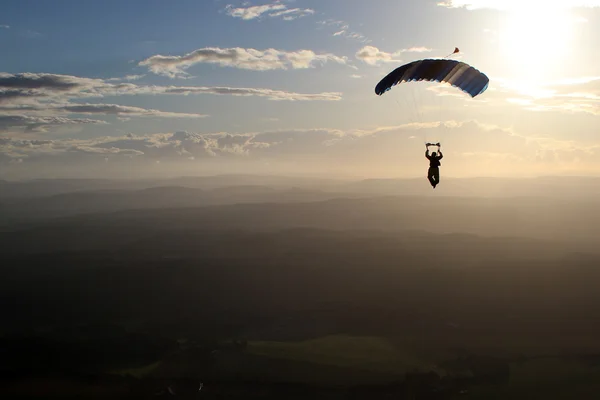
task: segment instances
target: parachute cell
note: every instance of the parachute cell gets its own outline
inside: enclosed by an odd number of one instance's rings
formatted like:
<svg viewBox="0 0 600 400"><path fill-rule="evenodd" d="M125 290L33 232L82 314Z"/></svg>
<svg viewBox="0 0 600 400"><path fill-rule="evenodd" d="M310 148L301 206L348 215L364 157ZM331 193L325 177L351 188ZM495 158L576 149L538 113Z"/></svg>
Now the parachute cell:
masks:
<svg viewBox="0 0 600 400"><path fill-rule="evenodd" d="M381 95L388 91L394 86L400 83L415 81L435 81L449 84L460 89L465 92L474 97L482 93L487 89L489 82L489 78L483 73L466 63L454 60L442 59L425 59L412 62L404 65L397 68L382 79L376 86L375 91L376 95Z"/></svg>

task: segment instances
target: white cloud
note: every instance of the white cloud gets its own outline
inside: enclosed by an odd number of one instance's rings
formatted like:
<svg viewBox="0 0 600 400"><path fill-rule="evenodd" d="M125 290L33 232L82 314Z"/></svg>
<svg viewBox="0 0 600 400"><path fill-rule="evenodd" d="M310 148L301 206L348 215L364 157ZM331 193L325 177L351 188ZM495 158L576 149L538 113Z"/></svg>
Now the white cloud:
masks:
<svg viewBox="0 0 600 400"><path fill-rule="evenodd" d="M172 86L168 87L155 87L149 88L154 94L182 94L180 95L197 94L230 95L235 96L252 96L265 97L271 100L302 101L337 101L342 99L342 93L336 92L326 92L311 94L307 94L259 88L241 88L219 87L189 87Z"/></svg>
<svg viewBox="0 0 600 400"><path fill-rule="evenodd" d="M464 98L466 94L461 91L457 90L450 85L445 83L440 83L442 84L437 84L433 86L429 86L424 90L430 91L441 97L449 97Z"/></svg>
<svg viewBox="0 0 600 400"><path fill-rule="evenodd" d="M68 99L79 98L89 98L109 96L152 94L187 95L192 94L203 94L265 97L272 100L321 100L330 101L340 100L341 93L329 92L310 94L291 92L262 88L209 87L199 86L173 86L137 85L129 83L112 84L99 79L92 79L66 75L44 74L6 74L0 73L0 104L20 105L63 102ZM301 57L294 61L301 62Z"/></svg>
<svg viewBox="0 0 600 400"><path fill-rule="evenodd" d="M497 102L505 101L529 111L543 112L554 111L568 113L582 113L594 115L600 115L600 77L589 76L587 77L569 78L533 85L501 78L497 78L497 92L492 98Z"/></svg>
<svg viewBox="0 0 600 400"><path fill-rule="evenodd" d="M399 58L401 52L390 53L380 50L376 47L372 46L363 46L355 55L357 59L361 60L366 63L373 66L378 65L383 62L402 62Z"/></svg>
<svg viewBox="0 0 600 400"><path fill-rule="evenodd" d="M140 74L138 75L126 75L125 77L121 77L113 78L106 79L106 81L131 81L138 80L146 76L145 74Z"/></svg>
<svg viewBox="0 0 600 400"><path fill-rule="evenodd" d="M295 8L291 9L287 9L269 14L270 17L280 17L284 20L289 21L293 20L310 15L312 15L316 12L312 9L308 9Z"/></svg>
<svg viewBox="0 0 600 400"><path fill-rule="evenodd" d="M600 81L600 76L586 76L588 77L568 78L563 79L553 82L551 82L550 85L567 85L586 84L595 82Z"/></svg>
<svg viewBox="0 0 600 400"><path fill-rule="evenodd" d="M45 36L41 33L33 30L27 30L20 32L20 35L24 37L32 39L39 38L43 36Z"/></svg>
<svg viewBox="0 0 600 400"><path fill-rule="evenodd" d="M61 117L65 114L75 114L116 115L121 119L133 116L171 118L202 118L208 116L200 113L187 113L169 112L138 107L109 104L72 103L71 100L80 99L101 98L107 96L145 95L201 95L199 94L262 97L269 100L288 101L337 101L341 99L342 94L337 92L301 93L261 88L210 87L194 86L172 86L138 85L131 83L120 83L116 84L101 80L65 75L35 73L14 74L0 73L0 115L12 114L16 113L24 117L40 118ZM67 124L68 119L51 124L47 120L39 126ZM38 126L31 120L20 119L20 123L30 126ZM303 59L301 54L292 62L302 63ZM9 126L5 124L0 126L0 130L6 130Z"/></svg>
<svg viewBox="0 0 600 400"><path fill-rule="evenodd" d="M342 64L346 63L347 59L330 53L318 54L310 50L302 50L290 52L270 48L263 50L239 48L202 48L181 56L171 56L155 55L140 62L139 65L148 67L151 72L170 77L184 77L188 75L185 70L194 65L202 63L217 64L221 66L260 71L312 68L317 64L331 61Z"/></svg>
<svg viewBox="0 0 600 400"><path fill-rule="evenodd" d="M0 132L4 131L13 132L16 130L24 130L27 132L46 132L49 128L64 125L91 124L102 124L107 123L100 120L86 119L76 119L54 116L31 116L15 114L10 114L6 115L0 115Z"/></svg>
<svg viewBox="0 0 600 400"><path fill-rule="evenodd" d="M259 18L265 15L272 18L276 18L280 17L283 19L288 21L314 14L316 12L312 9L306 8L289 8L284 4L280 2L275 2L273 3L254 6L240 7L235 7L231 5L227 5L225 9L228 15L245 20L251 20Z"/></svg>
<svg viewBox="0 0 600 400"><path fill-rule="evenodd" d="M144 155L140 151L129 149L122 149L115 147L106 147L108 148L95 147L95 142L91 139L86 140L68 139L49 140L27 139L0 137L0 159L15 160L22 162L26 160L38 161L50 158L56 161L69 163L74 161L74 157L78 159L82 156L86 156L102 154L107 155L118 155L135 156Z"/></svg>
<svg viewBox="0 0 600 400"><path fill-rule="evenodd" d="M401 53L408 52L416 52L418 53L429 52L433 51L433 49L422 46L417 46L415 47L411 47L400 51Z"/></svg>
<svg viewBox="0 0 600 400"><path fill-rule="evenodd" d="M580 95L574 94L564 95L574 98L572 99L565 100L564 97L558 97L550 99L540 99L536 100L528 99L516 99L514 98L508 99L508 101L522 106L525 110L541 112L558 111L568 113L585 113L593 115L600 116L600 97L594 95L592 100L586 99L592 95L588 95L585 97L579 97Z"/></svg>
<svg viewBox="0 0 600 400"><path fill-rule="evenodd" d="M155 117L172 118L203 118L209 116L204 114L190 113L167 112L151 109L146 109L138 107L117 105L113 104L68 104L70 105L58 106L52 106L49 110L65 112L76 114L96 114L121 115Z"/></svg>
<svg viewBox="0 0 600 400"><path fill-rule="evenodd" d="M10 29L10 26L8 25L1 25L0 23L0 29Z"/></svg>
<svg viewBox="0 0 600 400"><path fill-rule="evenodd" d="M235 8L231 5L227 5L226 8L227 14L233 17L240 18L245 20L249 20L257 18L264 14L286 9L286 5L279 3L273 3L264 5L244 7Z"/></svg>
<svg viewBox="0 0 600 400"><path fill-rule="evenodd" d="M0 106L0 115L5 115L17 112L25 112L37 116L47 116L47 114L71 114L104 115L131 116L160 117L165 118L203 118L209 116L205 114L189 113L168 112L131 106L125 106L114 104L83 104L67 103L65 104L53 103L47 104L25 105L21 104L4 106ZM121 119L128 120L128 116Z"/></svg>
<svg viewBox="0 0 600 400"><path fill-rule="evenodd" d="M138 166L137 171L143 172L144 168L160 160L163 166L179 166L209 162L215 165L233 167L246 171L268 162L281 173L279 166L293 166L296 172L305 171L339 170L345 173L389 173L391 168L398 173L421 175L425 173L427 165L423 157L423 145L419 139L424 136L441 138L447 160L443 173L455 174L476 171L482 174L508 170L522 174L524 170L537 170L552 173L566 166L572 169L585 162L588 167L595 165L599 168L600 144L557 140L552 138L530 137L502 127L475 121L446 121L351 130L330 129L324 128L268 131L233 134L225 132L207 133L178 132L81 139L65 138L50 140L28 140L12 137L0 137L0 162L13 167L21 159L29 174L50 171L46 166L63 166L65 171L83 171L92 163L104 164L108 155L112 163L127 162L127 172L130 166ZM92 166L87 172L95 171Z"/></svg>
<svg viewBox="0 0 600 400"><path fill-rule="evenodd" d="M376 47L368 45L360 49L355 55L356 58L370 65L375 66L385 62L401 62L400 56L404 53L411 53L415 52L418 53L431 52L432 49L422 46L412 47L404 49L391 53L383 51Z"/></svg>
<svg viewBox="0 0 600 400"><path fill-rule="evenodd" d="M340 20L330 19L319 21L318 20L318 24L325 27L329 27L333 28L332 36L343 37L349 39L356 40L362 43L367 43L372 42L365 35L359 32L355 31L351 29L348 23Z"/></svg>
<svg viewBox="0 0 600 400"><path fill-rule="evenodd" d="M38 73L26 73L12 74L0 72L0 90L5 91L18 90L27 91L25 90L37 91L41 94L53 92L67 93L72 92L92 91L105 86L104 82L99 79L94 79L65 75Z"/></svg>
<svg viewBox="0 0 600 400"><path fill-rule="evenodd" d="M600 0L517 0L445 0L437 3L440 6L451 8L465 8L469 10L482 9L516 10L525 8L532 9L545 9L549 8L558 9L562 9L586 7L600 7Z"/></svg>
<svg viewBox="0 0 600 400"><path fill-rule="evenodd" d="M138 85L131 83L112 83L99 79L92 79L66 75L25 73L21 74L0 73L0 133L45 131L53 127L83 124L100 124L106 121L77 118L69 118L69 114L98 115L113 115L122 121L135 117L176 118L205 118L207 114L195 113L185 113L166 111L114 104L94 103L72 103L77 99L101 98L107 96L144 95L198 95L202 94L252 97L261 97L275 101L339 101L343 95L337 92L301 93L261 88L208 87L194 86L172 86ZM298 64L307 59L300 54L290 62Z"/></svg>

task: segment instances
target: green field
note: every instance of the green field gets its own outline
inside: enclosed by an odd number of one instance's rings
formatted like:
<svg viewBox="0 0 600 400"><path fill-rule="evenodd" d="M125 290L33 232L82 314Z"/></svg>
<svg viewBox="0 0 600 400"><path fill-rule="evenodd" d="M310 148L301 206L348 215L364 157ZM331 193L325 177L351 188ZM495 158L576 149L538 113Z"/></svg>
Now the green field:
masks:
<svg viewBox="0 0 600 400"><path fill-rule="evenodd" d="M130 368L111 371L115 374L124 376L128 375L132 376L136 378L142 378L150 374L156 370L161 365L161 360L141 367L134 368Z"/></svg>
<svg viewBox="0 0 600 400"><path fill-rule="evenodd" d="M600 366L591 366L575 360L557 359L541 359L528 361L520 365L516 363L511 364L511 376L509 385L502 387L484 386L473 388L468 399L543 399L563 400L578 399L595 399L600 398Z"/></svg>
<svg viewBox="0 0 600 400"><path fill-rule="evenodd" d="M339 335L335 335L305 341L293 342L254 341L249 343L248 352L255 355L273 358L299 361L316 364L358 369L385 373L400 374L413 369L429 370L434 368L434 362L420 357L411 350L409 346L401 346L379 337L359 337Z"/></svg>
<svg viewBox="0 0 600 400"><path fill-rule="evenodd" d="M337 374L346 369L350 375L359 370L382 374L388 377L401 375L407 371L416 369L424 371L431 370L444 374L443 370L437 369L435 364L447 356L448 352L442 351L436 361L431 353L428 357L417 353L411 343L377 337L357 337L340 335L296 342L253 341L248 344L248 353L270 359L297 363L297 367L314 368L310 372L306 371L302 376L320 375L319 379L326 381L328 371ZM548 358L531 360L521 363L511 362L510 367L510 383L504 386L486 385L471 388L468 399L528 399L537 398L570 399L576 398L583 399L600 398L600 366L589 365L580 360L566 358ZM330 370L323 367L338 367Z"/></svg>

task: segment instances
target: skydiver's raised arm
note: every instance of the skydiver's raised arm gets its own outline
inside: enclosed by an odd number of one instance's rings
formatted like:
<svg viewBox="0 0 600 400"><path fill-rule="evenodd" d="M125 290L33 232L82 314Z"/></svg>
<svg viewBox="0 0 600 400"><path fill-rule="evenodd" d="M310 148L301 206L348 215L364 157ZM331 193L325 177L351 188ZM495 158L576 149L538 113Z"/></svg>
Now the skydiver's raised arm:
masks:
<svg viewBox="0 0 600 400"><path fill-rule="evenodd" d="M443 155L440 149L438 149L438 153L439 157L438 155L438 160L441 160L443 157Z"/></svg>
<svg viewBox="0 0 600 400"><path fill-rule="evenodd" d="M427 149L425 153L425 157L428 159L431 159L431 156L429 154L429 149Z"/></svg>

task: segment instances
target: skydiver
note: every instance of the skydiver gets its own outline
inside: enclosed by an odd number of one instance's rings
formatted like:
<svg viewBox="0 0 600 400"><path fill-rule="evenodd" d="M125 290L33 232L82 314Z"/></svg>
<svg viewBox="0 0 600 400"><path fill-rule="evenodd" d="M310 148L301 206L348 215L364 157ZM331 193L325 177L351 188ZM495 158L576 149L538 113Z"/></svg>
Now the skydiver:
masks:
<svg viewBox="0 0 600 400"><path fill-rule="evenodd" d="M439 166L441 166L440 160L444 157L441 151L441 147L440 143L426 143L426 150L425 157L430 161L430 165L428 171L428 175L427 177L434 190L440 180L439 177ZM435 151L429 156L429 146L437 146L439 155Z"/></svg>

